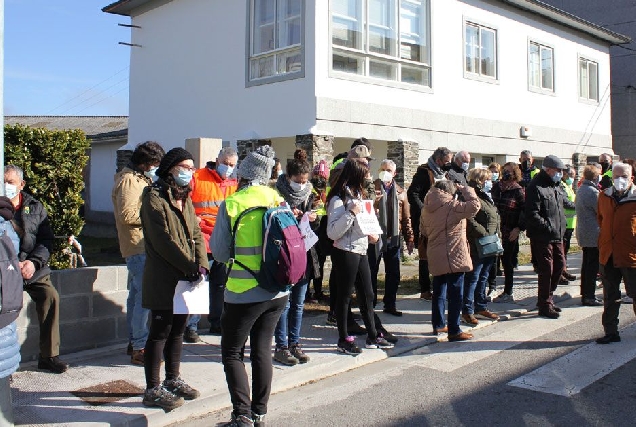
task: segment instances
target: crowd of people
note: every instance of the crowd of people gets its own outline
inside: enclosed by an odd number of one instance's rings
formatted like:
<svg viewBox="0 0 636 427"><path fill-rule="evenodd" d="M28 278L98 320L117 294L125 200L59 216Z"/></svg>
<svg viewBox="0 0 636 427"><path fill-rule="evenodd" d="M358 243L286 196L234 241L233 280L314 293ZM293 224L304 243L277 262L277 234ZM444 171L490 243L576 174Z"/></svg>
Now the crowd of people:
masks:
<svg viewBox="0 0 636 427"><path fill-rule="evenodd" d="M473 335L461 330L461 325L475 326L480 319L499 320L494 304L514 301L514 272L517 267L521 232L529 237L533 264L538 281L537 304L539 317L558 319L562 310L554 303L553 294L558 284L577 279L567 269L567 255L574 232L583 253L581 272L581 305L604 306L602 321L605 335L597 340L601 345L619 341L618 318L620 304L636 296L636 281L636 188L633 183L635 161L614 162L608 153L584 167L580 181L576 169L550 154L537 167L530 151L524 150L517 161L470 169L471 153L440 147L417 170L406 191L396 182L397 166L391 159L382 160L375 180L369 165L373 149L366 138L356 139L348 152L337 154L330 166L324 159L313 166L300 148L284 166L269 145L258 147L239 162L237 151L227 146L203 168L195 169L193 155L181 147L165 151L156 141L138 144L127 166L116 174L112 195L120 248L128 270L129 293L127 311L130 363L144 366L146 382L143 404L171 410L200 395L179 376L183 342L198 342L199 315L176 314L172 306L177 281L209 282L209 333L221 335L222 360L233 407L231 426L263 425L271 388L273 360L289 366L311 362L300 341L305 300L329 302L328 324L337 326L337 351L346 354L360 354L355 335L365 335L364 348L391 349L399 339L385 328L375 310L381 293L384 313L400 317L398 293L402 252L418 249L420 297L432 302L432 323L434 334L448 334L448 341L471 340ZM62 374L69 366L59 359L59 297L51 283L48 262L53 237L44 206L24 191L24 172L15 165L5 166L5 197L0 199L1 224L12 224L19 237L19 265L25 288L35 303L40 325L40 368ZM264 240L263 211L251 208L280 206L287 208L298 221L307 220L319 241L307 250L305 276L291 287L275 290L265 286L254 272L261 268ZM369 200L378 230L370 233L360 219ZM324 266L328 256L332 263L328 295L323 292ZM248 338L252 365L251 388L243 361ZM383 259L385 272L385 289L378 291L378 273ZM352 310L354 290L364 327L357 322ZM597 278L602 278L603 300L596 298ZM496 275L504 275L504 288L497 290ZM625 282L627 297L621 299L620 282ZM161 381L161 364L165 361L165 379Z"/></svg>

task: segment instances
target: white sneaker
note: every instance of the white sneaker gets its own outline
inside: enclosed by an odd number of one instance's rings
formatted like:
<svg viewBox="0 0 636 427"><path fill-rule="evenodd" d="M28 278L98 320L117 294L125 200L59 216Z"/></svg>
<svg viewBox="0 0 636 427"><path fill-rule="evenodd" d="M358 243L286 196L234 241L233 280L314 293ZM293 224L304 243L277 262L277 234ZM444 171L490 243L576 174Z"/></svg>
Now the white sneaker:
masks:
<svg viewBox="0 0 636 427"><path fill-rule="evenodd" d="M621 299L621 303L626 304L633 304L634 301L633 298L630 297L626 295L627 296L622 297Z"/></svg>
<svg viewBox="0 0 636 427"><path fill-rule="evenodd" d="M514 295L510 294L503 293L493 299L492 302L497 303L514 303L515 301L513 296Z"/></svg>

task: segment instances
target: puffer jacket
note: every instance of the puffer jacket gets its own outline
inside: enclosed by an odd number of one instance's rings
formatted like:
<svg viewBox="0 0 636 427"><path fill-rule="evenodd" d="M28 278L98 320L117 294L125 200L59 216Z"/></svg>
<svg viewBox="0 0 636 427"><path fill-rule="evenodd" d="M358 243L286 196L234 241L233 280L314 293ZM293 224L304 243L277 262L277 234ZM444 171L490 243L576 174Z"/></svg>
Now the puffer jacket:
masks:
<svg viewBox="0 0 636 427"><path fill-rule="evenodd" d="M345 251L351 252L362 255L366 255L368 247L368 236L362 232L355 216L349 210L356 199L347 196L344 202L340 197L335 196L329 201L328 208L328 218L327 233L328 237L334 241L333 246Z"/></svg>
<svg viewBox="0 0 636 427"><path fill-rule="evenodd" d="M145 187L152 184L152 180L141 173L135 170L129 165L116 174L114 178L114 184L111 196L113 204L116 227L117 228L120 251L124 258L144 253L144 243L140 217L141 201L141 196Z"/></svg>
<svg viewBox="0 0 636 427"><path fill-rule="evenodd" d="M526 234L530 239L547 243L557 241L562 241L566 230L566 220L564 209L563 193L559 188L559 183L555 183L545 170L541 170L535 176L528 185L526 189L525 215L526 221Z"/></svg>
<svg viewBox="0 0 636 427"><path fill-rule="evenodd" d="M598 201L598 222L600 226L600 231L598 243L600 264L606 265L612 256L613 266L619 268L636 268L636 185L632 184L625 196L617 200L615 196L615 190L613 186L601 192Z"/></svg>
<svg viewBox="0 0 636 427"><path fill-rule="evenodd" d="M17 326L15 321L0 329L0 378L5 378L15 372L18 368L21 360L20 351L20 346L17 333Z"/></svg>
<svg viewBox="0 0 636 427"><path fill-rule="evenodd" d="M208 268L208 261L206 249L191 200L187 198L183 204L183 211L179 210L167 184L160 178L156 183L144 189L142 197L141 216L142 226L145 238L146 262L144 268L142 291L142 307L154 310L172 310L174 292L178 281L196 278L200 267Z"/></svg>
<svg viewBox="0 0 636 427"><path fill-rule="evenodd" d="M474 190L466 185L461 191L464 201L459 201L452 195L434 187L426 195L420 221L420 233L427 238L427 255L430 273L434 276L472 271L473 267L466 236L466 219L473 217L480 209L481 204Z"/></svg>
<svg viewBox="0 0 636 427"><path fill-rule="evenodd" d="M478 256L476 240L482 237L498 234L500 230L500 218L496 207L491 197L482 190L475 181L470 181L469 184L475 191L481 203L481 207L475 216L467 219L467 237L470 247L470 252L472 260L477 260Z"/></svg>
<svg viewBox="0 0 636 427"><path fill-rule="evenodd" d="M54 240L54 234L51 228L47 212L43 204L25 192L21 192L22 204L15 214L13 221L14 226L20 238L20 250L18 254L19 261L29 260L34 263L35 271L31 279L25 280L25 284L33 283L50 274L50 268L48 263Z"/></svg>
<svg viewBox="0 0 636 427"><path fill-rule="evenodd" d="M597 214L599 191L596 184L588 180L583 180L578 190L575 203L577 219L576 228L576 237L580 247L597 247L599 234L600 230L597 218Z"/></svg>

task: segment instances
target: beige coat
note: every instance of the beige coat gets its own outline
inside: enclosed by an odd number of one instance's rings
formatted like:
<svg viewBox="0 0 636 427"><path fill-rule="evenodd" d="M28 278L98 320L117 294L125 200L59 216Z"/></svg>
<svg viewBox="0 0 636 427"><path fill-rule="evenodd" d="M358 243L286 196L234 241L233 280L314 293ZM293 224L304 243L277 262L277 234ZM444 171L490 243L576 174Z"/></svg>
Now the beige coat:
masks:
<svg viewBox="0 0 636 427"><path fill-rule="evenodd" d="M124 258L145 253L144 242L140 216L141 202L141 198L144 188L152 183L151 179L129 167L124 167L120 172L115 175L112 193L112 198L114 209L114 213L120 248L121 253Z"/></svg>
<svg viewBox="0 0 636 427"><path fill-rule="evenodd" d="M470 187L465 187L461 190L464 201L458 201L450 194L434 187L427 193L424 202L424 206L420 220L420 233L427 238L427 255L430 274L434 276L471 271L473 267L466 235L466 219L472 217L479 211L481 204L474 190Z"/></svg>

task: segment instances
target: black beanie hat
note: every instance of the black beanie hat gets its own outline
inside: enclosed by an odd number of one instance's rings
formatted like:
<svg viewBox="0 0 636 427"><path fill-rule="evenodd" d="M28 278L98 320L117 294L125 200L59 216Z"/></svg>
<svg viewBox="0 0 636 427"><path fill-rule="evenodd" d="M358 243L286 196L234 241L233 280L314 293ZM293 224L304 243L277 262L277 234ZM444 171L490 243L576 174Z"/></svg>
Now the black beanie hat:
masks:
<svg viewBox="0 0 636 427"><path fill-rule="evenodd" d="M164 155L156 172L156 175L163 179L166 179L169 173L170 169L176 165L184 160L193 160L193 157L190 152L180 147L177 147L170 150Z"/></svg>

